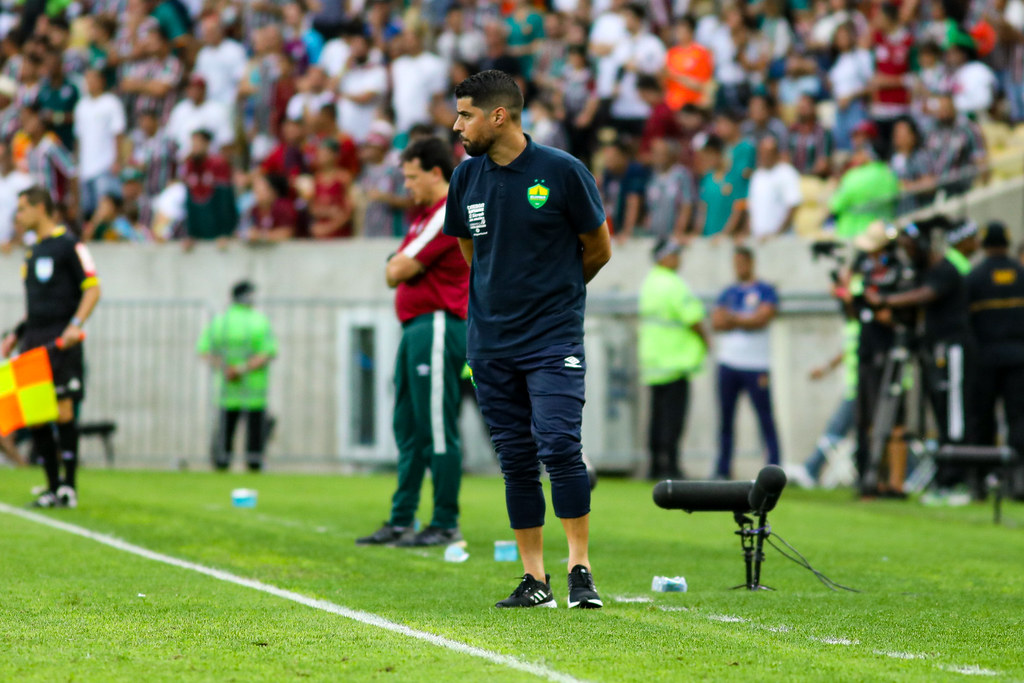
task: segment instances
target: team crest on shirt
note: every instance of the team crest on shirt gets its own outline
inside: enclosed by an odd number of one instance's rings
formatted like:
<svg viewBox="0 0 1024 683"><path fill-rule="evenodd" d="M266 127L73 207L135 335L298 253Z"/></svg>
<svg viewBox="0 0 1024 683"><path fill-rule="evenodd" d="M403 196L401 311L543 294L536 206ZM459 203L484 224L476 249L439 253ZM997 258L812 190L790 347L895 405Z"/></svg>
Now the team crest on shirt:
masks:
<svg viewBox="0 0 1024 683"><path fill-rule="evenodd" d="M539 209L545 204L549 197L550 191L544 184L544 179L539 180L535 179L535 184L527 189L527 198L531 206L535 209Z"/></svg>
<svg viewBox="0 0 1024 683"><path fill-rule="evenodd" d="M35 262L34 266L36 279L41 282L48 282L52 276L54 271L54 262L52 257L40 257Z"/></svg>

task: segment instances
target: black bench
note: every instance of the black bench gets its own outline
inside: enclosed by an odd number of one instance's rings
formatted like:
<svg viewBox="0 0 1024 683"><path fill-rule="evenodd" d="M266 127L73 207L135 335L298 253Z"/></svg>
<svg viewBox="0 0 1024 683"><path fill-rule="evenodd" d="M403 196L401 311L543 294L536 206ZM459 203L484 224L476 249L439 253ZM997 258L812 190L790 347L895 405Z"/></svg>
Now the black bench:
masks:
<svg viewBox="0 0 1024 683"><path fill-rule="evenodd" d="M117 429L116 423L112 421L96 421L94 422L84 422L79 424L79 436L82 438L99 438L102 443L106 463L108 467L112 467L115 456L112 438Z"/></svg>
<svg viewBox="0 0 1024 683"><path fill-rule="evenodd" d="M1004 491L1008 488L1012 475L1012 470L1018 459L1018 455L1014 449L1008 446L947 445L941 447L932 455L936 464L982 468L991 468L999 480L995 487L994 514L994 522L998 524L1001 520L1001 508Z"/></svg>

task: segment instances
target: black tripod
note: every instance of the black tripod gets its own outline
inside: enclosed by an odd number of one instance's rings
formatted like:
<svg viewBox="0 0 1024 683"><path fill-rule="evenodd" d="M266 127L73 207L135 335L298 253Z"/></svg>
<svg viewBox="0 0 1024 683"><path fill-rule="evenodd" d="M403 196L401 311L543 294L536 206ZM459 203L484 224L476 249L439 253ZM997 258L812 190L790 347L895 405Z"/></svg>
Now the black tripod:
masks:
<svg viewBox="0 0 1024 683"><path fill-rule="evenodd" d="M910 343L910 334L907 328L903 325L896 327L894 344L887 355L879 390L879 394L872 417L867 463L862 479L861 486L862 493L871 494L877 492L879 484L879 471L884 460L889 440L907 397L907 387L905 381L907 369L912 368L915 361L915 354Z"/></svg>
<svg viewBox="0 0 1024 683"><path fill-rule="evenodd" d="M774 590L773 588L760 584L761 565L765 559L763 548L765 539L771 535L771 529L767 522L767 513L759 514L757 528L755 528L753 519L740 512L734 512L734 519L741 528L735 532L740 538L744 555L746 575L746 583L732 587L733 589L764 590Z"/></svg>

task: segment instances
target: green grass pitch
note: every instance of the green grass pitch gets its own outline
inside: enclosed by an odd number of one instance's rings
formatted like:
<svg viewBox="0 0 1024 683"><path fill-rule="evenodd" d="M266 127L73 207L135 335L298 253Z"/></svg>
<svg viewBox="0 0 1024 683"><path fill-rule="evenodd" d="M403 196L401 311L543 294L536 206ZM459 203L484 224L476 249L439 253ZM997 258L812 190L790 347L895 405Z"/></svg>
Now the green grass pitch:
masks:
<svg viewBox="0 0 1024 683"><path fill-rule="evenodd" d="M355 548L353 538L374 530L385 517L394 480L387 476L358 477L107 471L81 473L81 508L43 514L171 556L384 617L400 624L530 662L575 679L599 681L779 680L848 681L1024 680L1024 505L1008 504L1003 526L993 525L990 505L930 509L913 502L854 502L849 492L786 492L771 519L772 527L828 576L862 593L832 593L807 572L769 548L762 579L776 592L730 591L743 577L742 557L730 514L669 512L654 507L647 483L603 479L593 495L592 560L604 611L565 610L565 541L553 518L545 558L561 609L497 611L491 605L514 589L520 565L493 561L493 541L509 538L501 480L469 477L463 482L462 525L471 559L459 565L442 561L443 549ZM12 515L0 513L0 681L271 681L310 680L474 681L539 680L536 676L194 572L143 558ZM39 471L0 471L0 502L25 505ZM651 593L653 575L685 575L688 593ZM260 491L256 509L233 509L229 491L243 485Z"/></svg>

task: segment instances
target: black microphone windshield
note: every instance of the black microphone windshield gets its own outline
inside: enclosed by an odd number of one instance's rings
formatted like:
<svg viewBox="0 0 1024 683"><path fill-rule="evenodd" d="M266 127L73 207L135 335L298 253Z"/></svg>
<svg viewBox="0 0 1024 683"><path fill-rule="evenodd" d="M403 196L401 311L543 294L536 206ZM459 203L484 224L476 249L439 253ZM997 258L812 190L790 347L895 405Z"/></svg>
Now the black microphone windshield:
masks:
<svg viewBox="0 0 1024 683"><path fill-rule="evenodd" d="M767 513L775 507L787 482L786 474L782 468L774 465L768 465L760 470L749 493L749 509L759 514Z"/></svg>
<svg viewBox="0 0 1024 683"><path fill-rule="evenodd" d="M744 512L749 509L749 499L753 482L747 481L732 482L710 481L685 481L668 480L657 483L652 491L655 504L664 509L678 509L690 512L699 511L711 511Z"/></svg>

